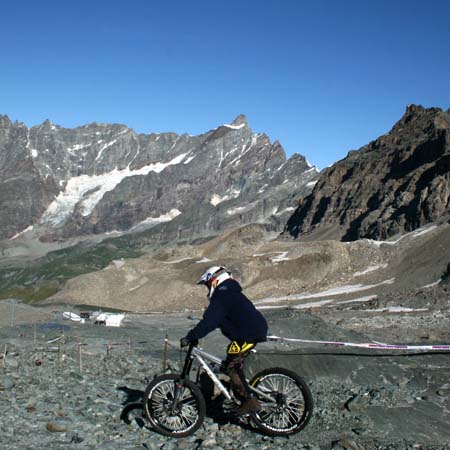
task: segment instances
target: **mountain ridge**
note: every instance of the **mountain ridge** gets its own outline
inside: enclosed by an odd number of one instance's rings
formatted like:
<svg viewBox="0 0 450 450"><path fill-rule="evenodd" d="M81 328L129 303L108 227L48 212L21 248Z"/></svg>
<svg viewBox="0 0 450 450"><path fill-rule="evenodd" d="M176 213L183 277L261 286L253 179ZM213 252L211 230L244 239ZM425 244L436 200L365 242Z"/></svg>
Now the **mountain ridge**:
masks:
<svg viewBox="0 0 450 450"><path fill-rule="evenodd" d="M190 217L176 220L184 235L191 233L193 237L217 232L229 226L244 225L250 222L266 222L282 228L281 221L275 216L292 205L292 196L301 196L311 190L307 185L318 173L301 155L288 159L279 141L272 143L266 133L253 133L245 116L239 114L231 124L223 124L212 130L196 136L186 134L162 133L139 134L125 125L92 123L71 129L52 124L49 120L31 128L18 121L13 122L4 114L0 120L0 189L9 195L3 196L0 205L5 212L0 223L0 238L13 238L33 226L35 234L42 240L50 241L117 231L124 232L138 226L143 227L171 221L183 213ZM196 219L190 211L194 206L204 210ZM289 180L284 176L288 173L295 176L295 180ZM271 199L271 189L276 193ZM169 232L171 239L175 233Z"/></svg>

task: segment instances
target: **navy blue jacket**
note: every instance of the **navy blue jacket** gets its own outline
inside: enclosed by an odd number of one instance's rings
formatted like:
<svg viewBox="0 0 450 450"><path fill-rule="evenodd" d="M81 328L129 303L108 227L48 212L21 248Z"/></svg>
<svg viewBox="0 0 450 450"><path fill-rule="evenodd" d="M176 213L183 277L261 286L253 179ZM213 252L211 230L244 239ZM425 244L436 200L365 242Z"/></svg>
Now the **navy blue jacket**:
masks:
<svg viewBox="0 0 450 450"><path fill-rule="evenodd" d="M218 285L210 299L210 303L204 314L202 319L186 336L189 341L197 340L202 338L218 327L224 335L231 340L241 340L249 342L261 342L266 340L267 334L267 322L261 313L257 310L249 299L242 293L242 289L239 283L231 278Z"/></svg>

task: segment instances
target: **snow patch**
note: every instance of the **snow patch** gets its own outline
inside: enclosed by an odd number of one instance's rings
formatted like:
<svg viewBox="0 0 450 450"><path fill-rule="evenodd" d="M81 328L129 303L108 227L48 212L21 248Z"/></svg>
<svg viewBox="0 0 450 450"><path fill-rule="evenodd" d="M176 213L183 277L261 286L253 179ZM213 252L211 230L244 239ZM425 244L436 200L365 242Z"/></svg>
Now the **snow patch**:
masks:
<svg viewBox="0 0 450 450"><path fill-rule="evenodd" d="M299 304L292 307L295 309L306 309L319 307L330 303L334 301L333 299L328 299L330 300L323 300L315 302L306 303L304 304Z"/></svg>
<svg viewBox="0 0 450 450"><path fill-rule="evenodd" d="M424 289L434 287L438 285L439 285L442 280L442 278L439 278L438 280L434 282L427 285L421 287L421 289Z"/></svg>
<svg viewBox="0 0 450 450"><path fill-rule="evenodd" d="M202 259L195 262L198 263L203 263L212 261L212 260L206 257L205 257Z"/></svg>
<svg viewBox="0 0 450 450"><path fill-rule="evenodd" d="M317 179L316 181L313 181L306 183L307 188L308 187L314 187L317 183Z"/></svg>
<svg viewBox="0 0 450 450"><path fill-rule="evenodd" d="M168 222L172 220L182 213L177 209L173 209L168 212L168 213L161 215L157 217L150 217L140 222L131 228L130 231L139 228L147 226L153 226L162 223Z"/></svg>
<svg viewBox="0 0 450 450"><path fill-rule="evenodd" d="M227 214L230 215L232 215L240 213L246 211L248 208L245 206L241 207L238 207L232 208L228 210L227 209Z"/></svg>
<svg viewBox="0 0 450 450"><path fill-rule="evenodd" d="M325 297L334 295L338 295L351 293L371 289L383 285L389 284L393 284L396 278L391 278L393 279L386 280L377 284L371 285L347 285L311 294L299 294L287 296L278 297L274 297L258 300L253 303L258 304L274 303L282 301L300 300L312 298Z"/></svg>
<svg viewBox="0 0 450 450"><path fill-rule="evenodd" d="M103 233L106 235L114 235L112 236L120 235L124 234L124 232L116 230L113 230L111 231Z"/></svg>
<svg viewBox="0 0 450 450"><path fill-rule="evenodd" d="M412 232L414 237L417 237L425 234L437 228L437 225L431 225L433 226L425 227L421 228Z"/></svg>
<svg viewBox="0 0 450 450"><path fill-rule="evenodd" d="M184 162L185 165L191 162L196 156L197 155L193 155L191 156L190 156L187 158L186 159Z"/></svg>
<svg viewBox="0 0 450 450"><path fill-rule="evenodd" d="M31 149L31 154L33 158L37 158L38 154L38 150L34 149Z"/></svg>
<svg viewBox="0 0 450 450"><path fill-rule="evenodd" d="M392 306L388 307L375 309L366 310L366 311L371 312L388 312L392 313L403 312L419 312L428 311L428 309L426 308L420 308L416 309L412 308L397 306Z"/></svg>
<svg viewBox="0 0 450 450"><path fill-rule="evenodd" d="M339 305L342 304L353 303L360 302L364 302L369 301L378 297L377 295L371 295L367 296L361 297L354 299L350 300L342 301L338 303Z"/></svg>
<svg viewBox="0 0 450 450"><path fill-rule="evenodd" d="M105 193L112 190L124 179L131 176L144 176L152 172L160 173L169 166L178 164L182 162L187 154L181 154L166 163L157 162L148 165L136 170L132 170L128 167L121 170L115 169L110 172L94 176L84 175L74 177L68 180L64 191L60 192L56 198L49 206L42 217L41 222L56 225L63 223L70 215L73 211L76 205L79 204L81 213L84 217L90 215L99 201L101 200Z"/></svg>
<svg viewBox="0 0 450 450"><path fill-rule="evenodd" d="M125 262L122 258L121 260L113 260L111 264L113 266L117 269L118 269L122 268L125 264Z"/></svg>
<svg viewBox="0 0 450 450"><path fill-rule="evenodd" d="M230 193L223 196L221 196L217 194L213 194L212 199L211 197L210 203L214 206L216 206L221 203L228 200L237 198L240 194L240 190L232 190Z"/></svg>
<svg viewBox="0 0 450 450"><path fill-rule="evenodd" d="M280 211L275 213L275 216L279 216L287 212L291 212L295 210L296 209L292 207L288 207Z"/></svg>
<svg viewBox="0 0 450 450"><path fill-rule="evenodd" d="M254 254L251 256L256 257L265 256L265 255L282 253L283 252L279 252L273 251L275 252L271 252L263 253Z"/></svg>
<svg viewBox="0 0 450 450"><path fill-rule="evenodd" d="M324 306L326 305L327 308L332 308L338 305L351 303L362 302L366 302L378 297L375 295L370 295L368 296L360 297L355 299L338 302L334 299L327 299L315 302L312 302L296 305L292 308L299 309L314 308ZM269 305L263 306L255 305L259 311L260 310L279 309L286 308L286 305L267 306Z"/></svg>
<svg viewBox="0 0 450 450"><path fill-rule="evenodd" d="M245 123L238 125L224 124L223 126L228 128L237 130L238 129L242 129L246 124Z"/></svg>
<svg viewBox="0 0 450 450"><path fill-rule="evenodd" d="M95 159L95 161L98 161L101 157L102 154L104 150L110 147L116 143L120 138L123 134L127 133L130 130L127 128L118 133L117 137L111 141L105 144L99 151ZM103 140L99 140L98 142L99 144L103 142Z"/></svg>
<svg viewBox="0 0 450 450"><path fill-rule="evenodd" d="M70 154L74 155L75 152L84 148L92 146L91 145L91 143L87 143L89 144L76 144L67 148L67 150Z"/></svg>
<svg viewBox="0 0 450 450"><path fill-rule="evenodd" d="M9 240L14 240L16 239L23 234L27 233L29 231L33 230L33 225L31 225L27 227L27 228L13 236L14 237L9 238Z"/></svg>
<svg viewBox="0 0 450 450"><path fill-rule="evenodd" d="M191 260L193 258L189 257L183 257L185 258L181 258L177 260L171 261L162 261L163 264L174 264L182 262L187 260Z"/></svg>
<svg viewBox="0 0 450 450"><path fill-rule="evenodd" d="M278 251L279 255L269 259L274 263L277 263L283 261L290 260L290 258L287 258L288 252L286 251L284 252L279 252Z"/></svg>
<svg viewBox="0 0 450 450"><path fill-rule="evenodd" d="M426 225L426 226L405 234L401 236L397 239L392 241L379 241L375 240L367 239L367 241L376 246L379 247L383 244L390 245L394 245L396 244L405 238L408 237L417 238L415 237L421 236L437 228L437 225Z"/></svg>
<svg viewBox="0 0 450 450"><path fill-rule="evenodd" d="M210 202L213 206L216 206L222 202L228 199L228 196L224 196L222 197L216 194L214 194L211 199Z"/></svg>
<svg viewBox="0 0 450 450"><path fill-rule="evenodd" d="M370 266L364 270L362 271L355 272L353 275L355 277L361 276L367 274L387 267L387 264L383 264L383 265L374 266Z"/></svg>

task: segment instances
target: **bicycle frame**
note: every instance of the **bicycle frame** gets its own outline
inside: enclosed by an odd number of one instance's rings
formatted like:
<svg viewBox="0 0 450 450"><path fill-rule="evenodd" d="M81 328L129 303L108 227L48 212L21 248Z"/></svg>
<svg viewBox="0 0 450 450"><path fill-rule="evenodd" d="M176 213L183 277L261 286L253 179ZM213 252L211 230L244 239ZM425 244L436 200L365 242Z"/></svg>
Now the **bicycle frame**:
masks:
<svg viewBox="0 0 450 450"><path fill-rule="evenodd" d="M194 358L198 362L217 387L225 396L228 400L233 401L233 399L230 393L220 380L212 368L207 364L206 359L217 365L221 365L222 361L221 359L203 350L202 350L191 344L188 349L181 377L183 379L188 378ZM274 403L274 398L262 391L249 385L250 389L261 396Z"/></svg>

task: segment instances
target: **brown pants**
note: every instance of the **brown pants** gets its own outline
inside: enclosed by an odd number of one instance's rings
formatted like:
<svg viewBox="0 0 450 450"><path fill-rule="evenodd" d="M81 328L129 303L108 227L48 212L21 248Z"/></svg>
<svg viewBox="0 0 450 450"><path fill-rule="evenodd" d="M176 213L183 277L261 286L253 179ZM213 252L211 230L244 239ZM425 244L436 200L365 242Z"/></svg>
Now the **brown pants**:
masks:
<svg viewBox="0 0 450 450"><path fill-rule="evenodd" d="M230 378L233 390L235 393L242 397L248 398L252 396L252 393L245 378L244 371L244 363L251 350L256 346L256 343L241 341L232 341L227 348L227 356L225 362L225 368L227 371Z"/></svg>

